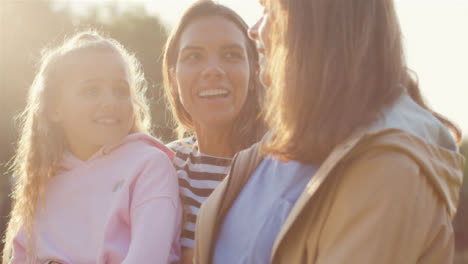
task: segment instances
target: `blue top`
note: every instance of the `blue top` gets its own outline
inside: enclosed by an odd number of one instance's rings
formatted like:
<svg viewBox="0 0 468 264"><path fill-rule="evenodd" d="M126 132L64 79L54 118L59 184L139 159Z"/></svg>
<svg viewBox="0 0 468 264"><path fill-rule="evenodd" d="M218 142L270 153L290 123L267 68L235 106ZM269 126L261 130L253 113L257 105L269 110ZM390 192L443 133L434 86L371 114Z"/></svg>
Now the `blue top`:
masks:
<svg viewBox="0 0 468 264"><path fill-rule="evenodd" d="M317 170L317 166L303 164L296 161L282 162L275 158L267 156L252 175L235 201L222 224L214 252L214 263L230 264L269 263L274 242L281 228L295 203L305 188L308 182Z"/></svg>

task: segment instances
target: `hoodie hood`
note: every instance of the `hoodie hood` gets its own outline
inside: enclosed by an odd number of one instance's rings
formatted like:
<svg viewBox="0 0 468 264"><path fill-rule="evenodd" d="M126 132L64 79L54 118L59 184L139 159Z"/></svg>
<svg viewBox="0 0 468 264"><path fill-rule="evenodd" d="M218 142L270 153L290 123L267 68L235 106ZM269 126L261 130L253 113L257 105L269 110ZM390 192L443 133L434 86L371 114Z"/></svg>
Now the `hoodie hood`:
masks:
<svg viewBox="0 0 468 264"><path fill-rule="evenodd" d="M454 151L458 151L458 147L453 137L443 123L442 123L430 113L415 102L412 99L408 94L405 93L399 97L393 105L387 108L382 112L381 117L371 126L371 130L374 131L389 129L399 129L419 138L433 145L435 145Z"/></svg>
<svg viewBox="0 0 468 264"><path fill-rule="evenodd" d="M171 160L174 158L175 154L167 147L161 142L155 138L146 134L142 133L135 133L127 136L120 142L114 145L106 146L102 148L94 155L90 159L90 160L103 155L106 155L119 148L127 144L131 144L135 142L142 142L149 146L157 148L164 152Z"/></svg>
<svg viewBox="0 0 468 264"><path fill-rule="evenodd" d="M418 163L420 167L424 172L433 187L445 203L452 219L455 215L458 204L463 176L464 157L458 152L458 148L453 137L444 125L430 113L421 107L416 103L405 93L391 106L383 111L382 116L378 121L373 124L367 132L367 136L372 138L372 147L383 147L392 148L405 153Z"/></svg>
<svg viewBox="0 0 468 264"><path fill-rule="evenodd" d="M101 157L108 155L114 151L123 147L124 146L129 144L142 143L148 146L154 147L162 151L172 160L175 154L167 147L161 142L155 138L146 134L142 133L134 133L129 135L116 144L104 146L91 156L87 161L83 161L78 158L69 151L65 150L62 161L59 166L61 171L71 170Z"/></svg>

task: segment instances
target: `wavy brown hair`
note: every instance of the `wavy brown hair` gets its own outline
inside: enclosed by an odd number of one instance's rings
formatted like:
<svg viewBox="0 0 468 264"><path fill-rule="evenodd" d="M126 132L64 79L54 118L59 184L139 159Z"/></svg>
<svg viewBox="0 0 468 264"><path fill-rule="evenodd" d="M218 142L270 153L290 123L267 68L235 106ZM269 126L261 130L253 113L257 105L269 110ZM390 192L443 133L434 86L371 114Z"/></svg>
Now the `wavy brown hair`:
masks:
<svg viewBox="0 0 468 264"><path fill-rule="evenodd" d="M258 55L255 44L247 35L248 26L238 14L229 8L209 0L202 0L196 2L189 8L185 12L177 24L173 29L165 45L162 69L162 73L166 100L168 101L176 126L175 131L179 139L194 133L194 126L191 116L184 108L178 96L172 92L170 73L175 69L178 57L180 38L187 26L194 21L201 18L212 17L220 17L229 21L239 28L245 37L249 67L250 67L249 86L247 97L245 102L240 112L234 121L230 134L231 144L235 152L246 148L257 141L262 137L265 130L265 126L261 117L261 103L263 95L263 87L260 83L258 77Z"/></svg>
<svg viewBox="0 0 468 264"><path fill-rule="evenodd" d="M272 45L268 55L269 61L266 71L266 76L270 83L265 100L265 119L271 130L271 140L263 145L264 151L304 162L321 163L329 154L333 148L358 128L366 126L373 122L384 107L390 105L405 91L420 105L432 113L455 133L459 141L461 132L448 120L429 109L423 100L416 81L410 74L405 61L400 27L395 10L393 0L264 0L266 8L273 10L271 35Z"/></svg>
<svg viewBox="0 0 468 264"><path fill-rule="evenodd" d="M15 178L14 190L12 195L13 201L13 207L7 229L3 257L3 264L9 263L11 257L13 241L21 228L24 230L26 239L27 264L35 257L33 232L34 226L34 217L41 207L48 180L54 176L66 145L65 138L61 128L49 119L51 108L64 85L59 85L64 68L77 53L88 52L113 52L122 57L127 66L130 80L131 93L133 98L134 123L130 133L139 132L148 132L150 128L150 121L147 101L145 100L146 82L140 65L136 58L114 39L104 37L93 30L79 33L64 42L61 46L44 52L41 60L39 69L30 88L26 107L19 118L20 124L20 134L16 153L12 166L12 171Z"/></svg>

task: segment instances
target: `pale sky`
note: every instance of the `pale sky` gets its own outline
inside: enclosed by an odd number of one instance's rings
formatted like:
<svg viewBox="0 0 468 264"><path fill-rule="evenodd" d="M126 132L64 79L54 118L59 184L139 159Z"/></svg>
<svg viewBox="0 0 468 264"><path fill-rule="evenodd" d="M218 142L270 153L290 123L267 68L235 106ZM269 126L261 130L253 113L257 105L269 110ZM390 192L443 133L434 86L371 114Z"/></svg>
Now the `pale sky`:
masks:
<svg viewBox="0 0 468 264"><path fill-rule="evenodd" d="M464 137L468 138L468 0L396 0L397 10L405 39L405 47L408 64L418 75L422 92L431 107L458 124L464 132ZM178 20L182 13L195 0L129 0L125 1L117 1L122 9L133 3L142 3L151 14L156 14L170 26ZM257 0L219 0L217 1L234 9L248 22L251 26L261 14L262 9ZM56 2L69 2L77 12L86 12L87 6L96 4L103 5L113 0L56 0Z"/></svg>

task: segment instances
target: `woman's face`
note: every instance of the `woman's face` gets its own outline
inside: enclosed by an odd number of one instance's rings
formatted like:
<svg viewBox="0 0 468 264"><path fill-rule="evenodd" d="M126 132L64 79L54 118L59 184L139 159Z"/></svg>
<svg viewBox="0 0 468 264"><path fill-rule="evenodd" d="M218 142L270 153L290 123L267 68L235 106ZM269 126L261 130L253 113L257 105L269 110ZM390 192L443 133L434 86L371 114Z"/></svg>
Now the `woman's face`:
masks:
<svg viewBox="0 0 468 264"><path fill-rule="evenodd" d="M171 72L171 80L173 91L179 98L184 108L190 115L195 126L202 126L210 128L221 126L230 126L242 108L248 94L249 72L250 74L245 35L234 23L221 17L214 16L210 17L197 19L188 25L181 35L179 42L178 58L175 67L175 71Z"/></svg>
<svg viewBox="0 0 468 264"><path fill-rule="evenodd" d="M270 39L271 28L272 10L264 6L263 14L253 26L249 30L249 37L256 42L258 52L260 57L259 61L260 69L260 79L262 83L267 87L269 83L265 72L267 65L267 54L270 54L271 50L271 37ZM261 2L262 6L264 4L262 0Z"/></svg>

